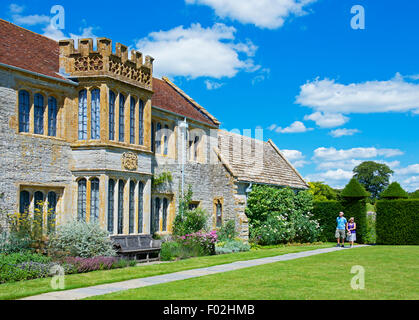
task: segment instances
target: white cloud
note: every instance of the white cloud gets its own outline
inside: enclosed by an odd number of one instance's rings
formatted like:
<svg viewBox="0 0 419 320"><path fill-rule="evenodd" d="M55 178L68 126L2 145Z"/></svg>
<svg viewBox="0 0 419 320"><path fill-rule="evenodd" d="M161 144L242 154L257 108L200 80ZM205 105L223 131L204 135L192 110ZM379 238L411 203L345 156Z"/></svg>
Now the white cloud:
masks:
<svg viewBox="0 0 419 320"><path fill-rule="evenodd" d="M257 47L249 40L244 43L239 43L235 42L235 37L236 29L217 22L212 27L204 28L199 24L193 24L188 28L180 26L167 31L152 32L145 38L138 41L136 47L141 51L156 58L156 72L170 76L183 76L192 78L205 77L215 78L219 79L223 77L233 77L241 70L252 72L261 67L255 65L251 57L255 54Z"/></svg>
<svg viewBox="0 0 419 320"><path fill-rule="evenodd" d="M316 112L310 115L306 115L303 120L311 120L315 122L319 127L324 128L331 128L340 126L344 124L350 120L346 117L341 114L331 113Z"/></svg>
<svg viewBox="0 0 419 320"><path fill-rule="evenodd" d="M20 25L32 26L42 24L46 24L50 23L50 17L46 15L37 15L39 14L23 16L19 14L16 14L12 16L12 18L13 22Z"/></svg>
<svg viewBox="0 0 419 320"><path fill-rule="evenodd" d="M341 169L336 169L338 170L329 170L325 172L317 173L309 175L305 178L312 182L317 181L323 181L330 184L335 187L336 186L336 182L340 182L344 184L348 181L353 177L353 173L354 172Z"/></svg>
<svg viewBox="0 0 419 320"><path fill-rule="evenodd" d="M303 155L301 151L297 150L289 150L285 149L280 151L282 152L282 153L285 157L288 160L292 163L295 168L300 168L306 165L307 164L309 164L309 162L305 160L305 156Z"/></svg>
<svg viewBox="0 0 419 320"><path fill-rule="evenodd" d="M396 170L395 172L400 175L404 175L419 174L419 164L412 164L414 165L410 165L407 167Z"/></svg>
<svg viewBox="0 0 419 320"><path fill-rule="evenodd" d="M335 161L353 159L366 159L373 158L381 156L387 158L401 155L405 154L401 150L397 149L377 149L373 147L367 148L360 148L344 149L338 150L334 147L328 148L322 147L314 150L313 160L322 161Z"/></svg>
<svg viewBox="0 0 419 320"><path fill-rule="evenodd" d="M286 19L292 16L300 16L306 14L304 7L317 1L315 0L247 0L243 1L233 0L184 0L189 4L194 4L205 5L211 7L219 17L225 18L227 17L245 24L253 24L258 27L263 28L274 29L282 27Z"/></svg>
<svg viewBox="0 0 419 320"><path fill-rule="evenodd" d="M23 6L21 6L17 4L11 4L9 7L10 12L16 14L22 13L23 12L25 7Z"/></svg>
<svg viewBox="0 0 419 320"><path fill-rule="evenodd" d="M404 112L413 111L418 112L419 108L419 84L405 81L405 78L398 73L393 79L386 81L369 81L361 83L352 83L347 85L338 83L334 80L325 79L321 80L317 79L302 86L296 101L303 106L309 107L318 112L341 114L360 113L364 114L369 113L400 112Z"/></svg>
<svg viewBox="0 0 419 320"><path fill-rule="evenodd" d="M299 121L296 121L289 126L285 128L280 127L275 124L271 125L268 129L271 131L274 131L278 133L301 133L313 130L312 128L307 128L303 123Z"/></svg>
<svg viewBox="0 0 419 320"><path fill-rule="evenodd" d="M56 41L57 41L68 38L63 32L61 32L63 31L53 27L49 24L44 28L43 29L43 35L47 37Z"/></svg>
<svg viewBox="0 0 419 320"><path fill-rule="evenodd" d="M357 166L366 160L362 160L354 159L348 159L350 160L330 161L323 161L319 162L316 169L320 171L323 170L339 169L348 170L352 170ZM377 160L371 159L371 161L376 161L374 162L382 163L388 165L392 170L400 165L400 161L385 162L387 161Z"/></svg>
<svg viewBox="0 0 419 320"><path fill-rule="evenodd" d="M204 81L204 82L206 86L207 89L210 90L215 90L221 88L224 84L225 83L220 83L215 81L207 80Z"/></svg>
<svg viewBox="0 0 419 320"><path fill-rule="evenodd" d="M344 128L342 129L337 129L330 132L330 135L336 138L344 136L352 136L355 134L361 132L357 129L348 129Z"/></svg>

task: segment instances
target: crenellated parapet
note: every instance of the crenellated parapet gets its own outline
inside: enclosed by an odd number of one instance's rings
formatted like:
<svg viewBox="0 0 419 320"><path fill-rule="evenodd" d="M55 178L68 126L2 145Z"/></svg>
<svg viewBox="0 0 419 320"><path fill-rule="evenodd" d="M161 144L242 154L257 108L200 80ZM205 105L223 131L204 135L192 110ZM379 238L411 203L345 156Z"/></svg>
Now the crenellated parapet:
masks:
<svg viewBox="0 0 419 320"><path fill-rule="evenodd" d="M97 50L93 50L93 39L79 39L78 44L78 49L75 49L74 40L71 39L59 41L60 53L60 69L72 77L86 77L107 76L139 86L147 89L152 90L153 67L154 58L146 55L144 63L142 53L135 50L131 50L131 58L128 57L128 47L116 42L115 53L112 49L112 40L105 38L97 38Z"/></svg>

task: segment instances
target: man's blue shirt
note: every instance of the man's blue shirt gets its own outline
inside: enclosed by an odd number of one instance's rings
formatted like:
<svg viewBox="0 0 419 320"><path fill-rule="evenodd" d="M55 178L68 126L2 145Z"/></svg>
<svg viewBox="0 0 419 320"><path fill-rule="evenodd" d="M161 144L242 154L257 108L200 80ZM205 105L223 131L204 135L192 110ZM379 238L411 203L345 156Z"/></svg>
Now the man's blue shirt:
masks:
<svg viewBox="0 0 419 320"><path fill-rule="evenodd" d="M337 217L336 221L337 223L337 229L341 230L345 230L347 221L348 220L344 217Z"/></svg>

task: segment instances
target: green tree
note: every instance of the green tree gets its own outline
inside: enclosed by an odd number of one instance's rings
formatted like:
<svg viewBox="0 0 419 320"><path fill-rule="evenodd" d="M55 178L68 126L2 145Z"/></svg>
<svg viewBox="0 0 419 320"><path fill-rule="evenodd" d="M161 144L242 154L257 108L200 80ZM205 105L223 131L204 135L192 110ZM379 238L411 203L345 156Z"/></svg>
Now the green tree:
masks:
<svg viewBox="0 0 419 320"><path fill-rule="evenodd" d="M414 199L419 199L419 189L417 190L416 191L409 194L409 198Z"/></svg>
<svg viewBox="0 0 419 320"><path fill-rule="evenodd" d="M308 190L314 197L314 201L318 201L337 200L338 196L334 189L333 189L328 185L323 182L309 182L310 189Z"/></svg>
<svg viewBox="0 0 419 320"><path fill-rule="evenodd" d="M362 163L353 169L354 177L364 186L367 191L371 193L371 199L377 199L379 195L383 190L388 187L390 178L394 171L389 168L386 164L377 163L372 161L367 161Z"/></svg>

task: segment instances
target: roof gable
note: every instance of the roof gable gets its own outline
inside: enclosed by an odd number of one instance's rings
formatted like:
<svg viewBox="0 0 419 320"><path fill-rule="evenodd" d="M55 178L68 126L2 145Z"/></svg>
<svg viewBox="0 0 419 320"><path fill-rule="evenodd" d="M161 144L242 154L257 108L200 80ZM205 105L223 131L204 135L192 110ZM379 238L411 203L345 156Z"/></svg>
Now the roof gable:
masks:
<svg viewBox="0 0 419 320"><path fill-rule="evenodd" d="M265 142L229 132L223 130L219 130L219 147L220 159L225 162L231 172L239 181L282 186L304 189L308 188L307 184L298 172L282 154L272 141Z"/></svg>

